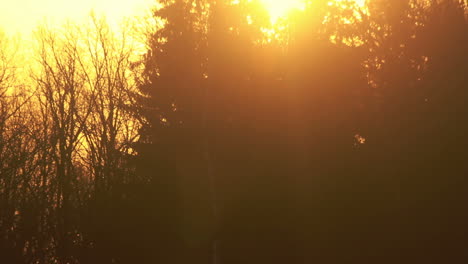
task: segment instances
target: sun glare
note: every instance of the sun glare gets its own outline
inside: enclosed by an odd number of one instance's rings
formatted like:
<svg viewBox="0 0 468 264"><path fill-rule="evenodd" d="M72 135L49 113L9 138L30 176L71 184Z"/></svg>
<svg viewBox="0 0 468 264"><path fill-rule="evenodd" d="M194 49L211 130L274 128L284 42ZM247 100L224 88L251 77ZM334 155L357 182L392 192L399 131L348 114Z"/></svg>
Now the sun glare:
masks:
<svg viewBox="0 0 468 264"><path fill-rule="evenodd" d="M296 10L304 10L305 8L305 4L304 0L261 0L262 4L264 5L270 16L270 19L273 24L275 24L277 20L288 15L291 11Z"/></svg>
<svg viewBox="0 0 468 264"><path fill-rule="evenodd" d="M306 9L306 0L260 0L263 5L268 12L269 13L272 24L276 24L279 19L287 16L291 11L296 10L302 11ZM364 7L366 0L353 0L359 7ZM331 4L334 2L338 3L343 0L330 0L329 3Z"/></svg>

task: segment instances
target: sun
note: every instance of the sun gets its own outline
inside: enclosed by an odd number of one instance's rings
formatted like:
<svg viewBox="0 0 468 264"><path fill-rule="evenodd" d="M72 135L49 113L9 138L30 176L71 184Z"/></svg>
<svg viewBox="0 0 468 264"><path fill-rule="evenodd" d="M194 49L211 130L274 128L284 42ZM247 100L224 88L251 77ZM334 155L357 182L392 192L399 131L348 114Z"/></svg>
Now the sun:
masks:
<svg viewBox="0 0 468 264"><path fill-rule="evenodd" d="M295 10L304 11L306 8L306 0L260 0L261 3L268 12L269 13L272 24L276 24L277 21L281 18L285 18L291 11ZM365 6L366 0L350 0L359 6L361 8ZM338 3L345 0L330 0L329 3L334 3L332 2Z"/></svg>
<svg viewBox="0 0 468 264"><path fill-rule="evenodd" d="M273 24L275 24L277 20L288 15L291 11L296 10L304 10L306 5L304 0L261 0L261 2L270 15L270 19Z"/></svg>

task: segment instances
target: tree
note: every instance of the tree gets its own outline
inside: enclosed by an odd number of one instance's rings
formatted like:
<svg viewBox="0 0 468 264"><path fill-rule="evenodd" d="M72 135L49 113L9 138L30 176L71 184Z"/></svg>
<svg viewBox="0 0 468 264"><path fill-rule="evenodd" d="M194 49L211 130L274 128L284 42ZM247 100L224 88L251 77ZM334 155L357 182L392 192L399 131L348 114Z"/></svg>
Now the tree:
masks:
<svg viewBox="0 0 468 264"><path fill-rule="evenodd" d="M49 192L56 222L54 228L57 233L56 241L57 257L63 262L72 261L72 253L74 231L76 227L75 209L80 199L77 195L78 182L81 180L76 165L80 143L84 126L83 120L87 119L91 112L91 107L84 98L85 80L80 67L80 49L76 29L70 26L61 36L51 30L45 28L39 29L38 36L39 51L38 55L39 69L35 77L39 92L37 98L47 134L48 147L42 150L47 152L53 165L52 173L53 177L48 180L51 185Z"/></svg>

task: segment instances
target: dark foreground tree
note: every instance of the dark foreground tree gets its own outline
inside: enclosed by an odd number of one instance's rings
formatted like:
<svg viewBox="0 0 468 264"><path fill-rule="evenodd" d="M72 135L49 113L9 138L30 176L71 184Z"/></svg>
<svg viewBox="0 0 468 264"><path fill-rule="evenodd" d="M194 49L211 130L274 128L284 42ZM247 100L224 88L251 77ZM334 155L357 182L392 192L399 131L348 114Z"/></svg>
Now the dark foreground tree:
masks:
<svg viewBox="0 0 468 264"><path fill-rule="evenodd" d="M451 137L455 134L428 125L441 122L448 125L450 113L434 111L427 93L428 89L444 90L433 78L450 82L454 96L449 100L462 100L466 80L455 72L466 72L462 47L466 41L465 4L455 1L443 1L429 5L415 1L371 2L367 9L359 10L349 2L346 9L320 1L310 4L303 19L299 18L286 34L288 48L275 50L267 37L262 39L260 18L248 15L247 1L236 4L219 2L212 6L208 25L207 54L183 76L204 76L207 89L206 97L193 96L193 88L200 84L193 80L189 87L174 84L182 81L172 78L173 85L152 85L154 101L172 93L176 99L187 96L197 104L206 104L208 122L201 126L209 139L204 144L211 163L199 163L206 171L204 182L212 170L216 185L216 208L218 258L223 263L341 263L347 260L369 262L409 262L421 259L440 261L434 256L444 256L450 252L460 255L462 251L454 250L462 243L443 226L449 223L435 217L441 206L452 206L448 198L433 192L445 193L440 187L459 193L448 184L458 179L460 191L466 184L457 176L446 176L445 171L452 171L456 175L464 175L464 166L454 161L448 153L441 159L440 153L449 146L463 147L463 141L434 143L434 135ZM425 44L424 39L438 32L445 32L439 49ZM191 115L180 115L183 124L197 121L202 112L194 110ZM159 36L158 43L180 48L179 42ZM465 107L445 100L444 107L463 112ZM191 131L192 147L200 143L199 133ZM167 56L172 60L182 54L181 49L171 54L167 48ZM161 71L153 74L162 80L173 75ZM439 242L448 240L453 242L450 250ZM430 215L435 221L417 225ZM275 59L284 63L282 67L274 68ZM236 19L236 12L252 21ZM169 86L172 92L156 94ZM462 197L451 194L452 198L462 203ZM426 163L439 164L438 171ZM170 149L184 141L177 139ZM200 66L208 68L206 72L198 70ZM432 205L424 204L425 199L432 201ZM432 250L433 254L422 254L426 250ZM446 29L435 29L449 23ZM163 122L161 127L174 125ZM440 63L449 63L445 66L435 66ZM447 209L449 215L457 213Z"/></svg>

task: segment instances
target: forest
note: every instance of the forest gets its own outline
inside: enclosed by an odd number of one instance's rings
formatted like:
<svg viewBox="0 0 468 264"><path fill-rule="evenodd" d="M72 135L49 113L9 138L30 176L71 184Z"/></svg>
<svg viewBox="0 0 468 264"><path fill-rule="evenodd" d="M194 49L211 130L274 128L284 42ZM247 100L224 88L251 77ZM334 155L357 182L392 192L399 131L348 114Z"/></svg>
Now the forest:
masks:
<svg viewBox="0 0 468 264"><path fill-rule="evenodd" d="M11 264L146 264L292 264L401 263L468 264L468 4L466 0L366 0L362 5L353 0L304 0L302 8L289 11L288 15L274 20L259 0L155 0L151 15L116 31L104 18L91 14L87 25L69 23L57 28L39 24L31 48L22 56L13 37L0 34L0 263Z"/></svg>

